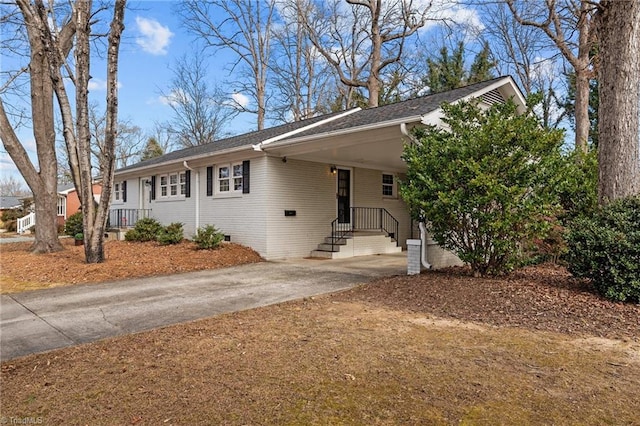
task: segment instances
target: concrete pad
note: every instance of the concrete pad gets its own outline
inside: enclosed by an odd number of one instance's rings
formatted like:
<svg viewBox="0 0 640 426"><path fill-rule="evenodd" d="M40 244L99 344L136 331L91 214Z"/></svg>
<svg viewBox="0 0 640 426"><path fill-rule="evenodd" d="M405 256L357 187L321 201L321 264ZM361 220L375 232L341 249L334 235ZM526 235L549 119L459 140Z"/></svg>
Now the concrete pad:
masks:
<svg viewBox="0 0 640 426"><path fill-rule="evenodd" d="M363 256L349 259L331 260L297 259L278 262L266 262L216 270L202 271L177 275L47 289L2 296L0 308L0 360L5 361L16 357L63 347L213 316L224 313L248 309L346 289L379 277L406 273L406 257L404 253L388 255Z"/></svg>

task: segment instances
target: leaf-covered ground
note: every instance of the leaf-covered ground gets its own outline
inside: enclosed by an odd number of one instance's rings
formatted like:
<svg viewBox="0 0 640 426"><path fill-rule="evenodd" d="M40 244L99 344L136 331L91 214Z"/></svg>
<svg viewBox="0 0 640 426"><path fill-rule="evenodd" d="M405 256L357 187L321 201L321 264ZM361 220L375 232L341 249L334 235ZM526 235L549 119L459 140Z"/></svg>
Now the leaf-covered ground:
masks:
<svg viewBox="0 0 640 426"><path fill-rule="evenodd" d="M469 425L576 424L637 424L640 401L640 306L608 302L592 293L588 283L572 279L564 269L550 264L521 270L507 277L482 279L471 277L462 269L380 279L344 292L214 317L208 319L3 362L1 374L0 417L21 419L33 418L45 424L111 425L256 424L465 424ZM138 246L138 257L156 259L158 246ZM2 246L2 268L7 260Z"/></svg>

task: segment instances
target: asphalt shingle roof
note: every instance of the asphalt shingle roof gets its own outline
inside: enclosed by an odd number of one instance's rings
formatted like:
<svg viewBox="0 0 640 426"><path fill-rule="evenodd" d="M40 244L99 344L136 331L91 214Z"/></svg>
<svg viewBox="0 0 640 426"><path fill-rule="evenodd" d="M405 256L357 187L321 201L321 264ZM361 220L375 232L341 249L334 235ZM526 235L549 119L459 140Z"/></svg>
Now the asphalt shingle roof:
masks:
<svg viewBox="0 0 640 426"><path fill-rule="evenodd" d="M9 209L13 208L20 207L22 204L19 197L9 196L1 196L0 199L0 209Z"/></svg>
<svg viewBox="0 0 640 426"><path fill-rule="evenodd" d="M475 92L484 88L505 77L499 77L494 79L478 83L441 93L433 94L396 103L372 108L364 109L310 129L301 132L283 139L284 140L307 136L315 135L347 129L422 115L435 111L444 102L450 103L468 96ZM172 162L187 158L209 154L229 149L258 144L263 141L344 113L345 112L337 112L300 121L281 125L262 130L234 136L216 141L212 143L183 149L171 152L162 156L140 162L117 170L117 172L121 172L149 166Z"/></svg>

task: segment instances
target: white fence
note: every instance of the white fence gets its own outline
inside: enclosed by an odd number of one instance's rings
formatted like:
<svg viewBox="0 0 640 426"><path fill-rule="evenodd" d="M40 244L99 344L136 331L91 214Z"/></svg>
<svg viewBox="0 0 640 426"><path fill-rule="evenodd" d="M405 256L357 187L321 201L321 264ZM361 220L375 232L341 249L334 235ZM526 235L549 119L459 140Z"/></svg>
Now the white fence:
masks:
<svg viewBox="0 0 640 426"><path fill-rule="evenodd" d="M35 214L36 213L32 212L27 215L27 216L20 218L17 219L17 232L20 234L24 233L25 231L34 226L35 226L36 221Z"/></svg>

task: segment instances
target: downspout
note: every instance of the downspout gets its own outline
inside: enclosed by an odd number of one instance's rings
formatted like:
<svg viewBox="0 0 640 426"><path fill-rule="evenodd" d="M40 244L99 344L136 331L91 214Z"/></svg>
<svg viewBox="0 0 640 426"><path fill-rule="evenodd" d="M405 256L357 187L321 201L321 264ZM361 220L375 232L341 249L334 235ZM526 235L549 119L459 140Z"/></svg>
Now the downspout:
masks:
<svg viewBox="0 0 640 426"><path fill-rule="evenodd" d="M424 222L420 221L419 224L421 244L421 262L424 267L428 269L431 269L431 264L429 264L426 258L426 245L427 239L426 235L427 235L425 226Z"/></svg>
<svg viewBox="0 0 640 426"><path fill-rule="evenodd" d="M193 172L192 174L195 175L195 197L194 195L195 203L195 229L197 230L200 226L199 221L200 223L200 213L199 190L199 173L192 168L188 165L186 159L183 163L185 168Z"/></svg>

